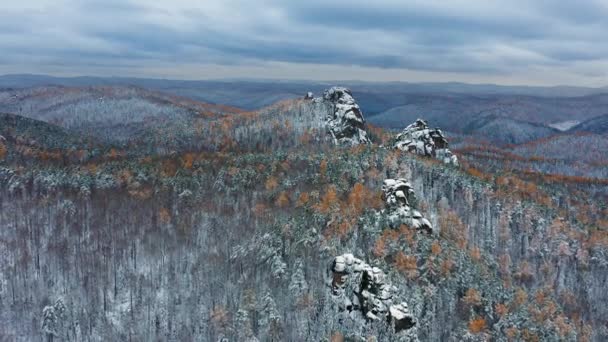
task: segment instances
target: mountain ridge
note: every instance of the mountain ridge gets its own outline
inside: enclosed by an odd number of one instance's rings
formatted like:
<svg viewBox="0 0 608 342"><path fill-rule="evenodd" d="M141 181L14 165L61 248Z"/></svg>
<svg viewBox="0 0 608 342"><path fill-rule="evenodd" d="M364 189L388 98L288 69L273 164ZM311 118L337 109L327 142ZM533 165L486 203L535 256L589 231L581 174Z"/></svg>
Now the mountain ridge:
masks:
<svg viewBox="0 0 608 342"><path fill-rule="evenodd" d="M72 81L77 84L104 83L111 84L127 82L189 83L205 82L228 83L240 82L247 83L270 83L277 82L285 84L317 84L326 88L337 83L352 87L353 84L366 85L385 85L391 87L399 86L416 88L417 86L426 90L447 91L470 93L481 93L494 94L498 93L523 95L532 93L558 96L579 96L602 93L608 93L608 86L600 87L588 87L561 85L545 86L499 85L487 83L441 82L412 82L380 81L374 82L368 81L346 80L318 81L307 80L257 79L217 79L195 80L184 80L161 78L124 77L118 76L107 77L95 76L53 76L41 74L5 74L0 76L0 86L16 86L22 81L30 86L39 85L45 82L68 84Z"/></svg>

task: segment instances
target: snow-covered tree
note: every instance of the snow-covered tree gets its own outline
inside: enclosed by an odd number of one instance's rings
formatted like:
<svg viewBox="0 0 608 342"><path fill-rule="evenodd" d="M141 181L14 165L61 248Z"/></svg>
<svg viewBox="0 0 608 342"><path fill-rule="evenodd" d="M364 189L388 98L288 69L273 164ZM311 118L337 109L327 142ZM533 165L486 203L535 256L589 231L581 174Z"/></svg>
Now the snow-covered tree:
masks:
<svg viewBox="0 0 608 342"><path fill-rule="evenodd" d="M66 308L62 300L59 297L53 305L48 305L43 308L43 315L42 330L46 337L47 341L52 342L55 336L61 337L65 318Z"/></svg>
<svg viewBox="0 0 608 342"><path fill-rule="evenodd" d="M235 325L238 341L257 342L258 340L254 335L252 329L251 322L248 311L244 309L239 309L236 314L235 319Z"/></svg>
<svg viewBox="0 0 608 342"><path fill-rule="evenodd" d="M287 268L287 266L283 260L283 259L280 254L274 254L272 257L271 268L271 272L274 278L278 279L282 279L285 275Z"/></svg>
<svg viewBox="0 0 608 342"><path fill-rule="evenodd" d="M289 290L293 300L298 300L308 289L308 285L306 281L302 261L298 260L296 264L296 270L292 274L289 285Z"/></svg>
<svg viewBox="0 0 608 342"><path fill-rule="evenodd" d="M282 333L281 321L281 317L276 305L275 301L272 296L270 292L266 292L262 299L261 304L261 314L260 323L263 328L264 335L266 339L274 341L278 341Z"/></svg>

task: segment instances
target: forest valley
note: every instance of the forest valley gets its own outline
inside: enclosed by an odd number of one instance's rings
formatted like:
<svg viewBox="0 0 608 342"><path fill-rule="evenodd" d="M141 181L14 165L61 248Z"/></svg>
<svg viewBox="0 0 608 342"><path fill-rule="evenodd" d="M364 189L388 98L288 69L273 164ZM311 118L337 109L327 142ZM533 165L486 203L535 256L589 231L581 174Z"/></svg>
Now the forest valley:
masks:
<svg viewBox="0 0 608 342"><path fill-rule="evenodd" d="M601 174L557 173L557 162L533 156L533 143L510 152L486 142L456 137L450 146L445 134L422 119L402 124L407 127L399 133L368 124L352 92L335 86L316 98L312 94L252 111L211 104L133 87L32 89L36 102L21 102L15 112L0 115L0 340L93 341L608 341L608 208L606 203L608 181ZM49 113L34 120L18 113L28 112ZM606 163L596 158L588 163Z"/></svg>

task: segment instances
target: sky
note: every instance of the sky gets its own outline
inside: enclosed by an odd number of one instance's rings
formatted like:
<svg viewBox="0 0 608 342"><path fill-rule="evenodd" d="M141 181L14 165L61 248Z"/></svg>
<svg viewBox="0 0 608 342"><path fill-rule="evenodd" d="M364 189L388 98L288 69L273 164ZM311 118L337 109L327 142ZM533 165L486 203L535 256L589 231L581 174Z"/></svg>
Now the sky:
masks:
<svg viewBox="0 0 608 342"><path fill-rule="evenodd" d="M23 0L0 2L0 74L30 73L63 76L125 76L182 79L261 78L327 80L490 83L510 85L566 85L599 87L608 85L608 0L424 0L420 1L396 0L308 0L304 1L248 0Z"/></svg>

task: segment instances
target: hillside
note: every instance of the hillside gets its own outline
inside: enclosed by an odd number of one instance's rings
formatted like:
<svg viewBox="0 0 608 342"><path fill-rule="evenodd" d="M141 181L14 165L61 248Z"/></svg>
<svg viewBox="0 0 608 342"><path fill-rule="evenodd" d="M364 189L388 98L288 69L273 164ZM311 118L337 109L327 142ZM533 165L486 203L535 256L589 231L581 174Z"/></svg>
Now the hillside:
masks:
<svg viewBox="0 0 608 342"><path fill-rule="evenodd" d="M11 142L19 140L25 143L45 149L52 149L68 147L77 148L85 144L85 139L72 134L64 129L57 126L40 121L31 119L17 115L4 113L0 113L0 133L6 140Z"/></svg>
<svg viewBox="0 0 608 342"><path fill-rule="evenodd" d="M496 116L484 116L472 122L463 129L463 133L482 139L490 140L499 144L519 144L544 138L557 134L559 131L550 127L538 124L511 119L506 117Z"/></svg>
<svg viewBox="0 0 608 342"><path fill-rule="evenodd" d="M54 125L12 114L0 113L0 147L2 158L6 162L20 162L32 165L52 163L64 163L88 160L100 155L110 148L102 146L96 139L83 136Z"/></svg>
<svg viewBox="0 0 608 342"><path fill-rule="evenodd" d="M590 119L579 124L569 129L569 132L586 132L600 134L608 134L608 114L606 115L598 116Z"/></svg>
<svg viewBox="0 0 608 342"><path fill-rule="evenodd" d="M156 111L153 121L171 124L146 126L146 131L101 158L60 164L38 163L24 167L24 160L0 160L0 242L0 306L0 331L16 339L33 340L50 336L72 340L151 340L320 341L335 340L424 341L544 340L605 340L608 335L602 327L607 319L605 281L608 276L606 208L591 201L586 192L573 192L540 180L521 179L517 174L484 173L475 168L468 151L455 151L461 166L445 156L448 142L441 132L417 123L399 137L406 149L393 148L395 133L368 125L365 107L357 101L357 92L334 87L311 99L288 99L253 112L218 110L195 126L193 107L144 101L139 90L126 97ZM120 120L119 114L98 118L60 108L80 108L98 93L96 88L67 101L64 88L47 97L47 90L22 100L37 117L64 119L62 128L50 126L58 140L63 132L88 132ZM125 122L136 125L145 123L144 114L135 114ZM38 121L18 118L28 127L49 126ZM80 123L66 113L83 116Z"/></svg>
<svg viewBox="0 0 608 342"><path fill-rule="evenodd" d="M149 134L150 130L173 125L189 126L192 122L212 119L227 114L243 112L238 109L225 106L217 106L134 87L107 87L103 86L74 88L70 87L47 86L31 88L0 91L0 107L2 111L14 113L53 124L112 142L125 142Z"/></svg>

